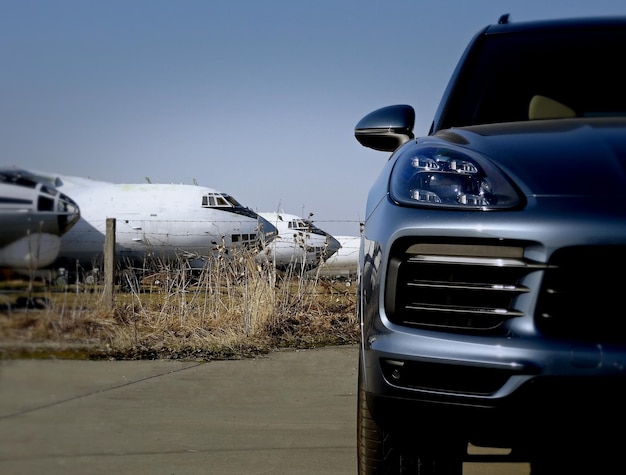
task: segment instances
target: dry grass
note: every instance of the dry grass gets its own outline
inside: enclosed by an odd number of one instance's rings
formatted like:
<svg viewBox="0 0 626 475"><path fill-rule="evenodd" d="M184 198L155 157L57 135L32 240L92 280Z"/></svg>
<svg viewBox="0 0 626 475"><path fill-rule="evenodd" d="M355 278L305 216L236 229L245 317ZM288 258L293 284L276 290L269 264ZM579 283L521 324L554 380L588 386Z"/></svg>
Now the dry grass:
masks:
<svg viewBox="0 0 626 475"><path fill-rule="evenodd" d="M16 284L31 303L45 302L45 308L5 308L0 311L0 358L31 357L137 359L175 358L180 359L211 359L242 358L267 352L278 347L311 347L358 342L355 285L347 286L345 282L334 282L301 272L296 268L280 273L268 266L261 266L248 255L242 253L238 256L207 259L201 271L192 273L182 262L169 265L160 262L153 271L145 270L141 279L125 271L116 291L113 308L106 311L101 285L75 285L59 289L36 281ZM6 299L10 282L4 281Z"/></svg>

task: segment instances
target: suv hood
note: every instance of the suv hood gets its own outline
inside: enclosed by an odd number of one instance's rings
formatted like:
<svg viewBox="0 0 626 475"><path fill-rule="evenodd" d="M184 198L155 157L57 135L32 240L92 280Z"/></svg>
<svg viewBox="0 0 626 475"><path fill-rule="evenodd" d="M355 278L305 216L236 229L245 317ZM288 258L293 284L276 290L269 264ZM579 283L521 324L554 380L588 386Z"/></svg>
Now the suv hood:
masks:
<svg viewBox="0 0 626 475"><path fill-rule="evenodd" d="M626 181L626 137L623 132L626 125L626 118L595 118L591 119L563 119L474 126L443 130L425 140L440 139L482 154L496 164L514 180L524 193L531 195L622 195Z"/></svg>

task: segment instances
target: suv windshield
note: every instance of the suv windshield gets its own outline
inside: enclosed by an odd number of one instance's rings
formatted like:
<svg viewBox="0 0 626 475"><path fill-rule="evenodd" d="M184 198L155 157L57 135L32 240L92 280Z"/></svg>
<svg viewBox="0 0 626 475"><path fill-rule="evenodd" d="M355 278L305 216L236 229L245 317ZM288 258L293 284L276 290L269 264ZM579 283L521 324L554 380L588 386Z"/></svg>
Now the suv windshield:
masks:
<svg viewBox="0 0 626 475"><path fill-rule="evenodd" d="M579 30L519 32L485 34L476 45L460 73L458 85L452 93L451 103L446 108L448 115L442 118L441 128L504 122L523 121L535 118L551 118L550 113L534 117L530 111L533 98L541 100L538 107L548 105L554 117L584 117L626 115L626 75L621 65L621 56L626 49L626 36L623 27L615 28L605 25L601 28L590 29L582 36Z"/></svg>

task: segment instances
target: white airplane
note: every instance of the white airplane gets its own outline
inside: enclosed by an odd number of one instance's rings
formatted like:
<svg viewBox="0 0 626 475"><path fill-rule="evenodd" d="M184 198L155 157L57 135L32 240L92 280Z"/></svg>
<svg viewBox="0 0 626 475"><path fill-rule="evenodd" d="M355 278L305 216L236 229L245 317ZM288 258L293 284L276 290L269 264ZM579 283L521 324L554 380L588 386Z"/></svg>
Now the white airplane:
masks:
<svg viewBox="0 0 626 475"><path fill-rule="evenodd" d="M106 218L115 218L116 224L115 240L117 261L139 266L149 257L165 262L180 258L189 261L215 255L219 252L228 253L236 248L254 248L272 240L277 232L276 228L249 208L243 206L230 195L207 187L183 184L121 184L44 172L33 172L46 179L58 189L72 196L80 206L81 217L77 224L63 236L58 257L54 263L54 267L75 275L85 274L85 281L90 282L93 277L89 275L101 269L106 231Z"/></svg>
<svg viewBox="0 0 626 475"><path fill-rule="evenodd" d="M352 279L357 275L359 253L361 238L360 236L335 236L340 243L341 247L315 271L318 275L328 277Z"/></svg>
<svg viewBox="0 0 626 475"><path fill-rule="evenodd" d="M69 231L79 220L80 210L75 201L48 183L43 182L26 170L8 167L0 167L0 268L10 269L26 273L50 265L57 257L61 247L61 236Z"/></svg>
<svg viewBox="0 0 626 475"><path fill-rule="evenodd" d="M277 237L264 248L257 256L257 260L270 262L278 269L284 270L290 266L306 270L316 267L337 252L341 245L333 236L314 225L312 221L303 218L299 216L282 212L258 212L261 216L271 223L278 231Z"/></svg>

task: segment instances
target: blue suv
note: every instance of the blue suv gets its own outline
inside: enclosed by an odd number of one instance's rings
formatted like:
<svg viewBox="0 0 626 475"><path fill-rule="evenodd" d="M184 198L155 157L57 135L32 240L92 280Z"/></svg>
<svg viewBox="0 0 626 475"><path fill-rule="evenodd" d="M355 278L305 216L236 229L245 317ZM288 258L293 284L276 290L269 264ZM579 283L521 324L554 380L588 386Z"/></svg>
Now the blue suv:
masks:
<svg viewBox="0 0 626 475"><path fill-rule="evenodd" d="M478 32L467 47L452 76L426 136L413 136L415 110L409 105L390 105L366 115L355 127L355 137L363 146L391 153L368 194L359 265L358 309L362 334L359 359L357 436L359 473L461 473L465 461L490 458L470 454L468 446L510 448L508 455L492 456L494 461L528 461L533 473L600 473L601 464L616 465L624 439L626 388L626 220L626 74L622 63L626 49L626 18L584 18L516 23L505 17Z"/></svg>

